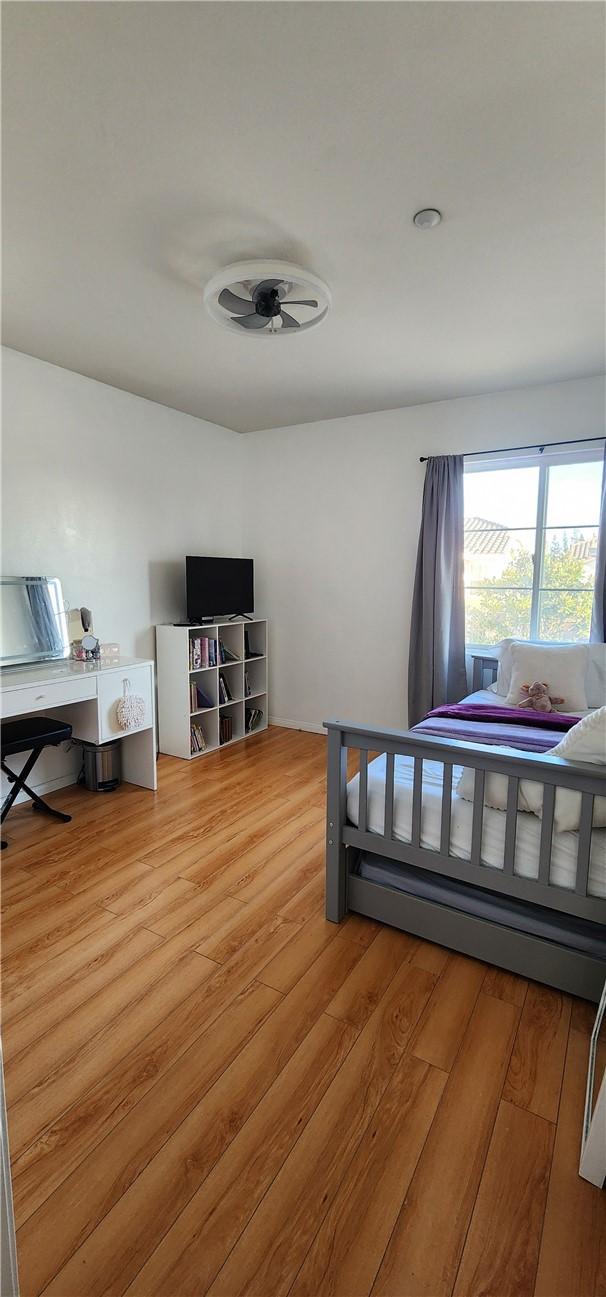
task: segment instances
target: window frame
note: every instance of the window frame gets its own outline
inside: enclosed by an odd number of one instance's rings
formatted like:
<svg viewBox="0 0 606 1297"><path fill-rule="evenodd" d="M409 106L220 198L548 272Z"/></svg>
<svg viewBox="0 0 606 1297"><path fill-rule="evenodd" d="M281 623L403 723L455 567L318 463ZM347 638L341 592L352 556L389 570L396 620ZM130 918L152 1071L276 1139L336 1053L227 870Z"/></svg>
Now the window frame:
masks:
<svg viewBox="0 0 606 1297"><path fill-rule="evenodd" d="M539 562L533 563L533 580L531 591L529 638L530 642L554 644L558 641L542 641L537 635L542 587L541 583L544 566L545 535L548 500L548 470L552 467L571 465L576 463L603 462L606 439L600 443L577 443L570 451L538 449L529 453L503 452L487 452L472 458L464 457L464 475L518 468L538 468L539 472L537 495L537 506L534 526L519 530L534 531L535 539L535 555L537 551L537 541L540 536ZM465 640L466 655L484 653L495 645L481 644ZM505 587L496 585L490 589L518 592L528 587ZM576 593L578 587L554 588L554 592ZM594 524L579 523L580 526Z"/></svg>

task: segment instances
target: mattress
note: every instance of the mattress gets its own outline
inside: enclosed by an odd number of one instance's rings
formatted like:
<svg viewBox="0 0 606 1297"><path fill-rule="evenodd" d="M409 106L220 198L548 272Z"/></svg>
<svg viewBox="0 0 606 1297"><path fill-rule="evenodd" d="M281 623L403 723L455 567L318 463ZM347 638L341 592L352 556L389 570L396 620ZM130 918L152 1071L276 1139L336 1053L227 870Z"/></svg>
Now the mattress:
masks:
<svg viewBox="0 0 606 1297"><path fill-rule="evenodd" d="M423 761L421 832L421 846L439 851L440 841L443 766L440 762ZM403 842L411 842L412 821L413 757L397 756L394 763L394 807L393 832L396 839ZM514 873L532 880L538 878L538 867L541 821L533 814L518 811ZM459 859L470 860L471 850L473 804L458 797L455 791L463 766L453 768L453 790L451 802L451 823L450 854ZM575 885L578 833L553 833L550 880L554 885L573 890ZM484 806L481 856L484 864L495 869L503 869L506 813ZM368 801L367 822L370 833L383 834L384 822L386 758L384 754L368 764ZM588 893L596 897L606 898L606 829L593 831L590 863ZM358 825L359 775L355 775L347 785L347 815L351 824ZM484 701L486 692L494 703L495 694L479 690L466 701Z"/></svg>

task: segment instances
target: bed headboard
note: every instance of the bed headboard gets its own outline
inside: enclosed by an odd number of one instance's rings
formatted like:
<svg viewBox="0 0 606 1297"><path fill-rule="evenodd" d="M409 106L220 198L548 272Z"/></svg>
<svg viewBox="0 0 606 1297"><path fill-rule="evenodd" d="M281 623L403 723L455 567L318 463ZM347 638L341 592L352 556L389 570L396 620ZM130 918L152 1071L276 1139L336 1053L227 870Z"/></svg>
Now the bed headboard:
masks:
<svg viewBox="0 0 606 1297"><path fill-rule="evenodd" d="M492 656L488 656L480 654L471 654L472 666L472 690L474 691L482 689L497 680L498 664L498 659Z"/></svg>

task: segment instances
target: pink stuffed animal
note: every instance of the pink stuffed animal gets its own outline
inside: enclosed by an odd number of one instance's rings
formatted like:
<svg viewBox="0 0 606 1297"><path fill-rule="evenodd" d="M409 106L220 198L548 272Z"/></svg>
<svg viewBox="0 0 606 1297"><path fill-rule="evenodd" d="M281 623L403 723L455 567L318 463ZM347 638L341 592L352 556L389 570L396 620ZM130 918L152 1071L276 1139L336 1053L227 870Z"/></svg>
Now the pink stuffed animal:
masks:
<svg viewBox="0 0 606 1297"><path fill-rule="evenodd" d="M525 696L516 707L533 709L539 712L551 712L557 706L565 702L564 698L556 696L550 696L548 683L536 681L529 685L525 683L521 688L521 693Z"/></svg>

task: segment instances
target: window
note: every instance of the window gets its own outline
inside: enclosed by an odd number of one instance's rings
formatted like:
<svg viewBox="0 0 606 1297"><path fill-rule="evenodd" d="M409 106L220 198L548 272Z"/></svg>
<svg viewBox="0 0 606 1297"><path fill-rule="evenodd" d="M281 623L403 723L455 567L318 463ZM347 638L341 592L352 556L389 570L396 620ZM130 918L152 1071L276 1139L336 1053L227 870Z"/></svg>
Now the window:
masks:
<svg viewBox="0 0 606 1297"><path fill-rule="evenodd" d="M517 459L468 460L465 467L465 573L466 639L469 646L488 648L506 636L547 641L588 641L596 564L603 456L600 450L557 457L537 454Z"/></svg>

